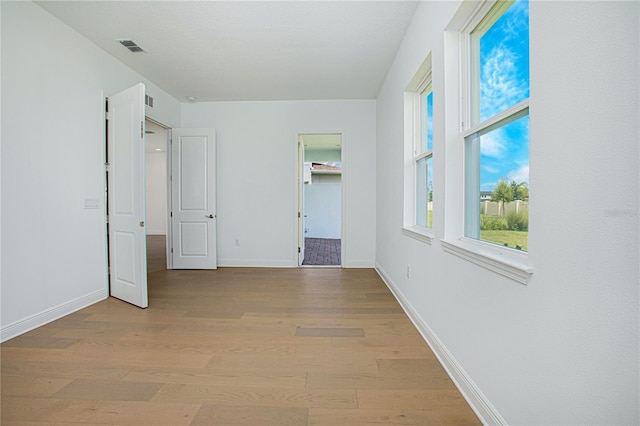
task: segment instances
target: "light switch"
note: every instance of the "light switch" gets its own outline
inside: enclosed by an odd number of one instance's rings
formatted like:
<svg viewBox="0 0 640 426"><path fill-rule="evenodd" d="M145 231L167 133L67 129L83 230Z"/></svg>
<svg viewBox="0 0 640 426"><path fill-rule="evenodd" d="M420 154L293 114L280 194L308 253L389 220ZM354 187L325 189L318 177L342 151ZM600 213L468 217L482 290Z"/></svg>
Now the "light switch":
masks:
<svg viewBox="0 0 640 426"><path fill-rule="evenodd" d="M99 200L94 198L85 198L84 201L84 209L98 209L99 207Z"/></svg>

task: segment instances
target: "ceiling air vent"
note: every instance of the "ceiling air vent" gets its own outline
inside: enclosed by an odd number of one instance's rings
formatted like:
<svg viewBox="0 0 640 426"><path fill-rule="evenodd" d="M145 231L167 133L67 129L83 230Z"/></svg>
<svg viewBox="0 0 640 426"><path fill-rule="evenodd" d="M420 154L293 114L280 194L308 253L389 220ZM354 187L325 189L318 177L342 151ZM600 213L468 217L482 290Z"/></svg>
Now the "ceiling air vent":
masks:
<svg viewBox="0 0 640 426"><path fill-rule="evenodd" d="M131 40L126 39L124 40L116 40L132 52L135 53L141 52L145 52L141 47Z"/></svg>
<svg viewBox="0 0 640 426"><path fill-rule="evenodd" d="M154 99L150 96L145 94L145 105L150 106L148 107L153 108L154 106Z"/></svg>

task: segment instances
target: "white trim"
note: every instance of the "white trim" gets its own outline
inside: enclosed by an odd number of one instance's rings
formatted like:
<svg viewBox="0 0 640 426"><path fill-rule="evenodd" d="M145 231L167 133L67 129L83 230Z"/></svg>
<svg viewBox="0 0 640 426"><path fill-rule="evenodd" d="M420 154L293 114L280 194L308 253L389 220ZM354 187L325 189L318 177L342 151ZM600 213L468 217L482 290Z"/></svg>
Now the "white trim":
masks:
<svg viewBox="0 0 640 426"><path fill-rule="evenodd" d="M486 120L475 125L462 133L462 137L465 139L468 137L477 133L484 134L488 133L493 130L506 125L507 123L501 123L504 121L509 120L514 121L525 116L528 116L529 98L526 99L491 117ZM527 111L526 115L521 113L526 110Z"/></svg>
<svg viewBox="0 0 640 426"><path fill-rule="evenodd" d="M535 271L528 263L528 257L526 252L520 253L508 248L503 249L499 246L483 242L462 238L464 239L448 241L446 240L441 240L442 246L444 251L457 256L461 258L511 279L521 284L526 285L531 274Z"/></svg>
<svg viewBox="0 0 640 426"><path fill-rule="evenodd" d="M106 289L101 289L88 294L39 313L5 326L0 329L0 343L47 324L60 318L78 311L86 307L106 299L108 296Z"/></svg>
<svg viewBox="0 0 640 426"><path fill-rule="evenodd" d="M477 386L472 379L433 331L413 308L410 303L377 262L375 267L376 271L392 293L416 328L438 359L440 363L481 422L486 425L507 425L506 421Z"/></svg>
<svg viewBox="0 0 640 426"><path fill-rule="evenodd" d="M248 259L218 259L217 266L220 267L254 267L277 268L294 268L298 267L296 260L270 260Z"/></svg>
<svg viewBox="0 0 640 426"><path fill-rule="evenodd" d="M430 245L432 244L433 237L433 233L430 232L430 228L415 226L408 227L404 227L401 229L403 234L407 236L418 240L426 243Z"/></svg>
<svg viewBox="0 0 640 426"><path fill-rule="evenodd" d="M370 260L346 260L348 261L343 261L342 266L344 268L374 268L375 266L374 261Z"/></svg>

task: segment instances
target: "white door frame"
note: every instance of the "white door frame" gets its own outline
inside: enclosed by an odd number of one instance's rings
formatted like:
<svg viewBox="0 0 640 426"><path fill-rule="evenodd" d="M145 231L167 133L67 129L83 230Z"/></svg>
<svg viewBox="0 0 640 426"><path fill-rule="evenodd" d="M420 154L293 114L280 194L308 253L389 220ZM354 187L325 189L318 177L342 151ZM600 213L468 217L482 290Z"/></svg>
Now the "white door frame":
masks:
<svg viewBox="0 0 640 426"><path fill-rule="evenodd" d="M298 144L300 135L318 134L316 135L331 134L339 134L341 137L341 161L342 165L341 182L341 254L340 265L327 265L332 268L343 267L346 250L346 212L347 200L346 193L348 176L346 162L346 151L345 147L346 137L346 132L343 130L332 131L328 129L323 131L300 131L296 133L294 146L295 158L294 162L295 166L295 205L295 231L294 256L295 261L299 267L323 267L323 265L302 265L303 259L299 256L298 251L300 240L304 238L304 230L300 222L304 222L303 218L298 219L298 212L304 217L304 207L301 203L301 195L304 188L304 180L301 174L304 169L303 164L300 164L300 160Z"/></svg>

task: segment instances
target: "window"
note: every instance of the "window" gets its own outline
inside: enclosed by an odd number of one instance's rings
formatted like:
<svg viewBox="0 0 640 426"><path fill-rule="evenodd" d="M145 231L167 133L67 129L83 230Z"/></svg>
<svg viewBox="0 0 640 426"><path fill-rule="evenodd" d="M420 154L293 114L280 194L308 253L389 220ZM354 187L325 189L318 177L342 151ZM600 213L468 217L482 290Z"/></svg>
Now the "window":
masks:
<svg viewBox="0 0 640 426"><path fill-rule="evenodd" d="M447 154L447 167L444 171L445 204L446 218L442 247L447 252L526 285L532 271L528 255L529 149L529 6L528 0L502 1L486 0L479 2L465 0L445 30L445 146Z"/></svg>
<svg viewBox="0 0 640 426"><path fill-rule="evenodd" d="M529 115L529 43L528 0L517 0L513 2L496 2L471 30L466 34L469 76L466 82L469 104L465 106L467 116L463 120L465 152L464 227L465 237L490 243L515 250L528 251Z"/></svg>
<svg viewBox="0 0 640 426"><path fill-rule="evenodd" d="M405 90L405 213L403 231L406 235L431 243L432 235L433 211L433 95L431 73L431 55L428 55Z"/></svg>
<svg viewBox="0 0 640 426"><path fill-rule="evenodd" d="M433 124L432 118L433 104L433 95L431 87L431 81L427 85L420 93L420 107L418 112L420 116L419 127L420 137L415 145L414 164L416 172L415 196L416 202L416 225L427 228L432 228L433 196L433 138L432 134Z"/></svg>

